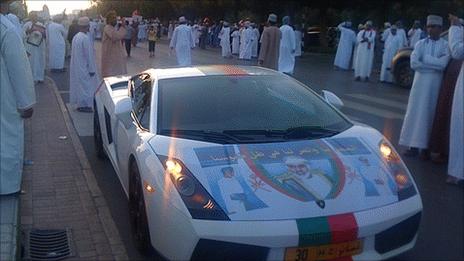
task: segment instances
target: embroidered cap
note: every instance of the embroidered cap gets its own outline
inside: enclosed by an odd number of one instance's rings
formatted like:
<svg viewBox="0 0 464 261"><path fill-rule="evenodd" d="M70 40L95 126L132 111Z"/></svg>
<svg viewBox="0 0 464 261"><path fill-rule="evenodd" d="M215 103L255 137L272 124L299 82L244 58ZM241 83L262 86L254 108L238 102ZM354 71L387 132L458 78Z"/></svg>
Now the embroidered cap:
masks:
<svg viewBox="0 0 464 261"><path fill-rule="evenodd" d="M81 26L88 26L90 22L89 18L87 17L80 17L78 20L78 25Z"/></svg>
<svg viewBox="0 0 464 261"><path fill-rule="evenodd" d="M443 26L443 18L441 16L433 15L429 15L427 18L427 26L432 26L434 25Z"/></svg>

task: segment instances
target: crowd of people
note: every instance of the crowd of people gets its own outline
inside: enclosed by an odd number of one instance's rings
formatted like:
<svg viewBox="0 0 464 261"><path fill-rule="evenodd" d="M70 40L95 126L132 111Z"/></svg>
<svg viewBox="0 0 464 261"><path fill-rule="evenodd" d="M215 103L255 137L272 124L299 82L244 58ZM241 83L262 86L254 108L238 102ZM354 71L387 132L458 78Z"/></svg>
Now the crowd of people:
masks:
<svg viewBox="0 0 464 261"><path fill-rule="evenodd" d="M176 51L177 60L179 65L184 66L191 65L191 54L190 50L197 46L203 49L208 45L212 47L221 46L221 55L225 58L233 58L234 56L241 60L249 61L256 59L259 65L285 73L293 75L295 63L295 57L302 56L303 34L299 26L292 27L290 17L286 16L282 18L281 26L277 28L278 18L276 14L270 14L265 25L260 29L257 24L249 19L245 19L233 25L227 21L222 21L209 27L210 20L206 19L201 23L196 23L192 25L182 15L176 24L170 23L168 29L168 39L170 39L170 48Z"/></svg>
<svg viewBox="0 0 464 261"><path fill-rule="evenodd" d="M157 19L122 18L112 10L103 17L92 19L84 16L71 20L62 15L48 17L43 13L31 12L28 19L21 23L14 13L14 8L6 2L2 4L1 27L1 44L2 122L2 171L0 193L15 192L5 187L19 188L19 180L6 177L3 173L21 172L22 160L23 119L32 116L32 107L35 103L34 84L40 85L44 80L46 67L52 72L61 73L65 71L65 58L71 56L69 68L70 80L70 102L72 107L81 112L93 112L93 95L102 77L116 76L127 73L127 57L131 57L131 48L142 42L148 41L148 52L150 57L155 57L155 44L163 35L167 35L170 50L175 53L179 67L192 65L191 50L197 46L203 49L207 46L221 48L221 56L225 59L235 58L250 61L256 61L258 65L292 75L295 67L295 58L302 55L303 35L300 25L293 27L289 16L285 16L279 21L277 14L270 14L263 28L248 18L233 24L225 20L214 24L208 19L190 22L183 16L164 25ZM432 126L438 115L442 118L443 112L436 113L437 103L449 104L448 123L449 141L449 166L447 182L454 184L462 182L464 173L464 158L462 146L464 142L463 109L463 68L458 80L453 83L453 89L445 91L455 95L445 95L439 100L443 78L443 73L451 57L462 60L464 56L464 39L462 22L456 16L450 16L449 42L440 37L443 27L443 18L432 15L427 18L426 30L422 30L418 20L407 34L400 22L393 25L386 23L383 32L378 35L371 21L358 26L358 33L351 29L351 22L343 22L337 27L340 32L340 38L334 64L338 68L346 70L354 69L355 80L369 81L373 66L375 44L380 39L384 44L380 77L381 82L393 82L391 64L393 57L400 48L408 46L414 48L411 57L411 67L415 72L414 80L402 129L399 143L409 148L404 155L415 156L420 152L423 158L428 158ZM95 40L101 40L101 75L99 75L96 64Z"/></svg>
<svg viewBox="0 0 464 261"><path fill-rule="evenodd" d="M394 83L394 76L391 69L394 57L400 49L407 47L412 49L410 60L411 67L414 72L414 78L408 102L407 110L401 131L399 144L409 148L404 152L405 156L419 156L424 160L432 159L433 162L442 163L449 160L448 183L455 184L462 182L464 169L462 163L464 159L462 146L463 142L463 114L462 91L463 79L458 77L457 73L450 73L444 79L444 70L452 71L461 68L463 56L459 52L458 35L462 32L463 20L454 16L450 16L449 42L442 37L443 27L443 17L431 15L427 17L426 29L422 30L420 21L416 20L407 34L400 21L392 25L387 21L384 25L383 32L377 37L371 20L359 25L357 34L351 29L352 25L349 21L339 23L340 39L334 62L336 68L347 70L353 68L356 81L368 81L372 73L375 46L379 41L384 43L379 82ZM449 61L455 56L455 61Z"/></svg>

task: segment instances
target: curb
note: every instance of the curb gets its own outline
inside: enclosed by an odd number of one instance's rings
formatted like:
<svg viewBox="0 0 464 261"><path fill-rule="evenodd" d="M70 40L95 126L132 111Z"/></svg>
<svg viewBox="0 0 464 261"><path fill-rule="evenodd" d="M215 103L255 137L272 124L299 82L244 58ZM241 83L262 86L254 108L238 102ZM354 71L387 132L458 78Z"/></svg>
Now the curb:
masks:
<svg viewBox="0 0 464 261"><path fill-rule="evenodd" d="M97 209L97 213L101 224L111 246L112 245L120 245L124 246L122 250L118 248L117 253L113 252L114 260L128 260L127 251L125 248L111 214L110 210L102 193L98 185L88 159L70 117L54 80L48 76L45 77L50 83L49 88L51 88L56 98L63 116L65 123L67 129L75 151L78 157L87 185L92 196L92 200Z"/></svg>
<svg viewBox="0 0 464 261"><path fill-rule="evenodd" d="M19 194L15 193L10 195L1 195L0 198L0 260L19 260L21 256L21 242L20 217L19 213L20 209L20 203Z"/></svg>

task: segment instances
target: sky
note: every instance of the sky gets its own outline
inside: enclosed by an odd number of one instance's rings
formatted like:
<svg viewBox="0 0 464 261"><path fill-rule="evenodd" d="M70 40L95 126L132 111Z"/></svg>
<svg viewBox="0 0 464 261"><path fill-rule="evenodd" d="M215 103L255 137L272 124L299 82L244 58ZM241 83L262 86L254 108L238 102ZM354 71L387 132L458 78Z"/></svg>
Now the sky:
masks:
<svg viewBox="0 0 464 261"><path fill-rule="evenodd" d="M65 8L66 8L66 13L70 13L74 10L81 9L85 9L89 8L91 4L91 0L70 0L66 1L50 0L27 0L26 2L28 7L28 11L37 11L42 10L43 5L46 4L49 8L51 16L52 15L58 14L62 13Z"/></svg>

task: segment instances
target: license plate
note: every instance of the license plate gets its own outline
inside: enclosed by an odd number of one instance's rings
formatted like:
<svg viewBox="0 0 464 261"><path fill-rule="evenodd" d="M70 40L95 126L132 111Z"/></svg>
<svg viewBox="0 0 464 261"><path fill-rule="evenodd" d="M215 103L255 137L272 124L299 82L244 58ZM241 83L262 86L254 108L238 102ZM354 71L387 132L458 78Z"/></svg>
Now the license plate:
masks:
<svg viewBox="0 0 464 261"><path fill-rule="evenodd" d="M287 248L285 254L285 261L303 261L324 260L328 260L342 257L351 256L358 254L362 252L362 243L361 240L354 241L335 244L317 246L307 247L291 248Z"/></svg>

